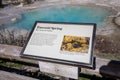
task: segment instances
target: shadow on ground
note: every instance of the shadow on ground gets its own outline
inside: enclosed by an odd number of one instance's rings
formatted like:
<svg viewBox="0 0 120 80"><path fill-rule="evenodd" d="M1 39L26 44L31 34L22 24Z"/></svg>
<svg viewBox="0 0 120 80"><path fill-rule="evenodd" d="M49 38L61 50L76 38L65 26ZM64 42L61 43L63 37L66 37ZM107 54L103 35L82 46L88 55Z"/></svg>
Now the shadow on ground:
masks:
<svg viewBox="0 0 120 80"><path fill-rule="evenodd" d="M120 80L120 61L111 60L107 65L103 65L100 69L100 72L99 73L104 77L111 78L115 80L117 80L119 78Z"/></svg>
<svg viewBox="0 0 120 80"><path fill-rule="evenodd" d="M52 78L48 76L46 76L46 75L39 72L34 72L36 73L25 71L27 70L22 70L11 68L6 67L4 66L0 66L0 70L7 71L7 72L16 73L17 74L26 76L38 79L43 80L56 80Z"/></svg>

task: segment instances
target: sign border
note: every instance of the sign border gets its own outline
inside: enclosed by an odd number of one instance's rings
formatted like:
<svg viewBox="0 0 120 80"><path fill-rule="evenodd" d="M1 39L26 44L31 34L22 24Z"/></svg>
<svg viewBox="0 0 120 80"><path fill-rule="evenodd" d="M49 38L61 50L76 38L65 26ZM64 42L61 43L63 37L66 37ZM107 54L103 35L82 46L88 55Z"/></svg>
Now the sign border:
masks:
<svg viewBox="0 0 120 80"><path fill-rule="evenodd" d="M30 33L29 34L29 35L26 42L25 41L25 45L24 45L22 50L20 54L20 57L25 58L37 60L49 62L60 63L61 64L65 64L73 66L84 67L93 69L94 65L94 60L95 60L93 56L94 43L96 31L96 24L94 23L79 23L65 22L58 22L44 21L36 21ZM91 52L90 63L88 63L78 62L65 60L52 58L45 57L37 56L23 54L29 41L34 30L37 24L38 23L45 23L60 24L65 24L74 25L72 24L77 25L93 25L92 41L91 50Z"/></svg>

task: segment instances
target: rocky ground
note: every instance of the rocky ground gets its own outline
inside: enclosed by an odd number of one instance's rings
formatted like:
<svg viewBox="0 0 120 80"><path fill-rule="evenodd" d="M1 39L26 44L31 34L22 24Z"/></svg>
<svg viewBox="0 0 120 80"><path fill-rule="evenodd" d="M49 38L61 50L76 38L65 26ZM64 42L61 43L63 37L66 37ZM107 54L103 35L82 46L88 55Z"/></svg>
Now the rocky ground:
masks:
<svg viewBox="0 0 120 80"><path fill-rule="evenodd" d="M120 37L119 33L120 35L119 17L118 15L115 15L111 16L106 19L105 20L103 24L102 25L103 27L102 28L97 30L98 33L97 34L96 38L95 53L97 56L105 58L112 59L120 60L120 56L119 58L120 52L120 41L119 43L120 39Z"/></svg>
<svg viewBox="0 0 120 80"><path fill-rule="evenodd" d="M8 7L0 11L1 14L6 18L7 18L7 21L5 21L6 19L4 20L1 16L0 19L0 23L12 21L17 18L21 18L21 16L19 14L23 13L24 11L38 8L43 8L53 6L57 6L64 5L62 6L69 5L88 5L103 6L101 7L106 8L113 9L113 14L115 10L116 12L116 14L112 15L105 19L105 20L102 25L96 27L100 27L101 28L97 28L96 44L95 51L96 51L95 54L101 57L103 56L104 57L109 58L106 56L110 55L111 57L112 58L108 57L111 59L115 59L115 55L117 59L117 60L120 59L119 57L118 59L118 54L119 56L120 54L120 41L119 43L120 39L119 38L120 28L119 23L120 25L120 17L119 19L120 15L119 13L120 11L120 6L119 4L120 0L110 0L112 1L106 0L101 0L103 1L95 0L81 0L83 1L77 0L52 0L48 1L50 0L46 0L44 1L40 1L33 4L22 6L24 7L15 7L15 5L12 9L12 7ZM17 49L13 50L13 54L14 53L16 53ZM2 47L0 51L4 51L4 50ZM12 52L11 52L8 50L11 54ZM9 14L6 13L10 12L9 13ZM114 58L112 56L113 54ZM15 16L12 15L14 14ZM2 24L1 26L3 26ZM5 13L7 14L4 14Z"/></svg>
<svg viewBox="0 0 120 80"><path fill-rule="evenodd" d="M119 58L120 54L120 41L119 43L120 39L118 32L117 34L112 34L109 36L102 35L98 35L96 38L95 52L95 54L99 57L111 59L120 60L120 56Z"/></svg>

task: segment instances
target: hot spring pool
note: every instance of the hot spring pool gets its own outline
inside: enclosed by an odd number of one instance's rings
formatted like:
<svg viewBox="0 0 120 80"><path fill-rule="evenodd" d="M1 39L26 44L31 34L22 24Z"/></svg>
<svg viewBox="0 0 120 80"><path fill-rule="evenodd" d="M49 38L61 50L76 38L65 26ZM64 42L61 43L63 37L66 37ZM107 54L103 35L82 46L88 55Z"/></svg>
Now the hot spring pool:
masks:
<svg viewBox="0 0 120 80"><path fill-rule="evenodd" d="M60 7L54 8L56 7L48 8L38 9L25 12L26 13L22 14L22 18L13 23L8 24L7 26L20 28L28 30L31 30L35 21L48 21L63 22L69 22L84 23L97 23L95 24L99 25L103 22L105 18L113 14L112 11L104 9L100 7L96 7L80 6L68 6L64 7Z"/></svg>

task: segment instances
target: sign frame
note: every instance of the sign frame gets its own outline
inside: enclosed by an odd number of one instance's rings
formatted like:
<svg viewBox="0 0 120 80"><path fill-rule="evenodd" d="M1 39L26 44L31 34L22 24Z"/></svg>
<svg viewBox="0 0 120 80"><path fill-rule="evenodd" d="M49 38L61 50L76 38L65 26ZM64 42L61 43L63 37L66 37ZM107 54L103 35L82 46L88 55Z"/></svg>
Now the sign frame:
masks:
<svg viewBox="0 0 120 80"><path fill-rule="evenodd" d="M93 68L95 64L94 65L94 60L95 60L93 56L94 45L96 30L96 24L94 23L78 23L64 22L57 22L43 21L36 21L30 33L24 46L20 54L20 57L25 58L33 59L36 60L50 62L62 64L67 64L68 65L82 67L89 68L93 69ZM30 39L32 35L34 30L35 30L35 28L38 23L43 23L50 24L48 23L53 24L63 24L67 25L65 24L72 25L93 25L92 40L91 45L91 49L90 54L91 52L90 57L90 63L88 63L78 62L65 60L52 58L45 57L32 55L24 54L25 48L26 50L27 44L28 44Z"/></svg>

